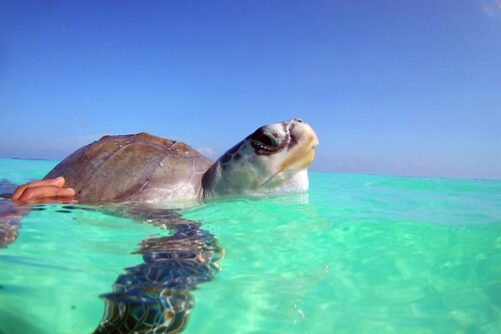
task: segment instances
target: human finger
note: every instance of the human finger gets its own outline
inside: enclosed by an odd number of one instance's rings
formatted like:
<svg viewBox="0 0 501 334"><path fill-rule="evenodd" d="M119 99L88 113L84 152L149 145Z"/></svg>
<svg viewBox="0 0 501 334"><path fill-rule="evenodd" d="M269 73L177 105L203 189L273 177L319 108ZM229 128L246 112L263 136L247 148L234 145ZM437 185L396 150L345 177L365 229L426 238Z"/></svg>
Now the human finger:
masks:
<svg viewBox="0 0 501 334"><path fill-rule="evenodd" d="M64 186L65 182L65 181L64 177L60 176L60 177L52 179L50 179L40 180L28 183L17 188L10 199L14 200L14 201L19 199L25 191L27 189L32 187L45 186L54 186L62 188Z"/></svg>
<svg viewBox="0 0 501 334"><path fill-rule="evenodd" d="M27 187L23 192L18 198L13 200L21 202L33 202L37 200L51 198L61 198L70 199L75 197L75 193L74 189L70 188L63 188L59 186L49 185L41 185L43 186Z"/></svg>

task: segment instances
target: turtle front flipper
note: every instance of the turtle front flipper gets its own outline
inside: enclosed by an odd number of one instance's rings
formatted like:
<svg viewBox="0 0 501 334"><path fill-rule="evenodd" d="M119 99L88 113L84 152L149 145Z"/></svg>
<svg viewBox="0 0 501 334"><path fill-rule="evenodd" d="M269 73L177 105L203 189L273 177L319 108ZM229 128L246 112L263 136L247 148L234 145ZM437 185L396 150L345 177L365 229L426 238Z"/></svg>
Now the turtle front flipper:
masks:
<svg viewBox="0 0 501 334"><path fill-rule="evenodd" d="M167 227L172 232L171 236L146 239L141 244L141 248L134 253L142 254L144 263L125 269L125 273L119 276L113 286L113 292L101 296L105 301L106 305L103 319L94 333L179 333L186 327L191 312L194 306L194 298L190 291L195 289L198 284L212 280L220 269L217 263L223 257L224 251L218 244L216 238L210 233L200 229L201 223L183 219L176 212L163 210L156 212L148 212L148 221Z"/></svg>

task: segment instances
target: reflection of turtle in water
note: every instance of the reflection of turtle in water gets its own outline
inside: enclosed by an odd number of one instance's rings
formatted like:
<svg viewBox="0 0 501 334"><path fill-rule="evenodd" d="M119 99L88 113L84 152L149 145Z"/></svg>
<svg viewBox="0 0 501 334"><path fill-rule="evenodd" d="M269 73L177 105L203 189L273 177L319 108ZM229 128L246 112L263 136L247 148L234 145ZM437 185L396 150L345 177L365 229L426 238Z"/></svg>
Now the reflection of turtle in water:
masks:
<svg viewBox="0 0 501 334"><path fill-rule="evenodd" d="M184 143L156 137L145 133L123 136L107 136L74 152L51 171L45 178L65 177L67 186L75 189L78 202L94 204L98 203L132 201L126 205L122 205L119 214L150 221L168 228L172 235L167 237L144 240L138 253L143 254L144 263L126 270L125 274L119 276L113 287L113 292L102 296L106 301L106 311L96 333L126 333L130 332L151 333L177 332L183 329L193 305L193 298L189 292L199 283L210 280L218 268L216 263L222 256L223 250L211 234L199 228L201 223L182 219L176 211L158 208L166 205L170 207L179 200L231 195L248 195L306 191L308 187L307 169L313 160L315 147L319 143L316 135L310 126L298 119L261 127L227 152L214 163ZM155 208L145 206L144 202L155 203Z"/></svg>
<svg viewBox="0 0 501 334"><path fill-rule="evenodd" d="M177 210L171 210L148 208L140 204L129 204L123 213L120 206L115 214L138 218L164 226L169 229L172 235L164 237L149 238L141 243L141 248L134 253L142 254L144 263L125 269L125 273L119 276L113 286L113 292L101 295L106 302L106 306L104 316L95 333L176 333L182 331L186 325L191 311L194 305L193 297L190 291L195 289L197 284L212 280L215 274L219 269L217 262L224 256L224 249L219 246L215 237L207 231L200 229L201 223L181 218Z"/></svg>

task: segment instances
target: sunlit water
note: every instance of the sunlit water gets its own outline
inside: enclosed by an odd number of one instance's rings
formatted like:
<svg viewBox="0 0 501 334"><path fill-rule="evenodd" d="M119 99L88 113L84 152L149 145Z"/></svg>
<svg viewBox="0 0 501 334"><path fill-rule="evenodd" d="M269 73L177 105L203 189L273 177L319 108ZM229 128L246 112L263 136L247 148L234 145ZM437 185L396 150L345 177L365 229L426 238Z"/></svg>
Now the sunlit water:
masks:
<svg viewBox="0 0 501 334"><path fill-rule="evenodd" d="M309 195L262 199L238 199L219 201L183 211L185 218L204 222L203 229L212 232L227 255L220 263L222 269L212 281L202 284L194 291L195 305L185 333L501 333L501 181L416 178L384 176L312 173ZM104 304L98 295L111 291L111 287L124 268L142 263L141 256L132 254L142 239L169 233L155 226L94 211L66 208L62 205L44 205L23 217L18 239L0 251L0 333L91 333L102 318ZM0 178L18 184L43 177L56 162L15 160L0 160Z"/></svg>

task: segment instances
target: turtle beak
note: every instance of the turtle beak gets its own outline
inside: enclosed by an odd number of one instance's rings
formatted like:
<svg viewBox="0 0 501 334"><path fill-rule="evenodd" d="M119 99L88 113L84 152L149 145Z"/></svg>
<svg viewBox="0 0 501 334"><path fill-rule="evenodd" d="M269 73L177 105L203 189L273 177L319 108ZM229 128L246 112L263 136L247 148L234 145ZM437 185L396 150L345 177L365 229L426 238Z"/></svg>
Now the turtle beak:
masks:
<svg viewBox="0 0 501 334"><path fill-rule="evenodd" d="M289 148L289 157L284 161L280 167L280 171L286 170L294 170L299 171L308 168L314 160L315 153L315 149L319 142L318 137L310 125L297 118L289 121L289 137L294 138L295 144Z"/></svg>

